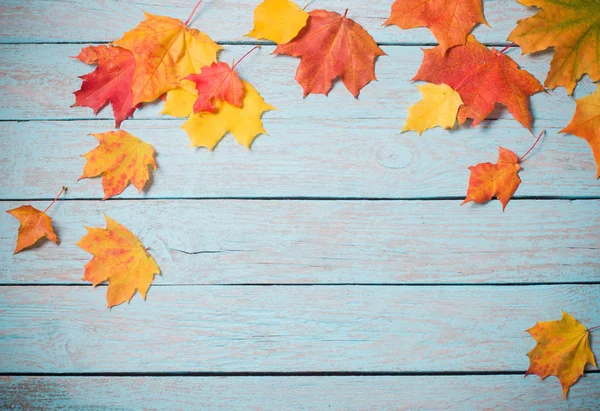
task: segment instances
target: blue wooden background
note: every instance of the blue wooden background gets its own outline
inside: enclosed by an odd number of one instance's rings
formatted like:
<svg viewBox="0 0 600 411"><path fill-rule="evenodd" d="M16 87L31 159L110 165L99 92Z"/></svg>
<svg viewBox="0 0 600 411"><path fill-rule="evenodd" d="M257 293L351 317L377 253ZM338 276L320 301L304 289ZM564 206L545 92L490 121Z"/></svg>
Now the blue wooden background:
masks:
<svg viewBox="0 0 600 411"><path fill-rule="evenodd" d="M269 135L259 137L249 152L228 136L214 152L192 149L178 119L159 116L160 104L146 106L122 127L157 148L159 168L149 189L140 196L131 186L120 197L103 202L100 179L77 181L85 160L79 156L97 145L89 134L113 129L110 108L95 118L87 108L70 108L81 75L92 69L73 59L83 45L113 41L143 18L142 11L185 19L196 1L36 0L3 0L0 4L0 198L2 211L27 203L43 210L64 184L70 190L49 212L62 242L60 247L50 243L13 256L18 221L1 211L0 215L0 408L52 408L353 409L599 409L600 374L592 369L563 400L557 378L523 377L534 342L525 331L537 321L559 319L563 308L589 327L600 324L600 183L594 179L596 166L585 140L558 133L574 114L575 102L562 88L531 98L535 132L549 131L522 167L522 186L503 214L499 203L459 206L466 191L469 165L495 160L498 144L523 154L535 139L500 107L480 127L399 134L409 106L419 100L418 90L409 81L421 63L421 47L436 43L427 29L405 31L383 26L393 0L317 0L308 7L343 11L367 29L388 55L377 60L378 81L367 86L356 101L339 83L329 96L302 97L302 89L293 79L298 59L271 55L274 46L267 44L238 66L241 77L255 85L266 101L280 109L262 116ZM84 264L92 257L74 245L90 226L104 226L103 212L125 225L150 247L163 272L151 288L146 303L137 295L131 304L105 310L105 287L93 288L81 281ZM260 0L205 0L192 24L224 46L223 59L239 58L256 42L242 35L252 28L252 12ZM492 28L478 27L474 34L488 45L503 46L517 20L535 13L513 1L485 0L485 15ZM506 53L543 82L552 54L521 55L516 47ZM597 86L585 78L576 89L577 98L592 92ZM600 354L599 336L593 336L592 347Z"/></svg>

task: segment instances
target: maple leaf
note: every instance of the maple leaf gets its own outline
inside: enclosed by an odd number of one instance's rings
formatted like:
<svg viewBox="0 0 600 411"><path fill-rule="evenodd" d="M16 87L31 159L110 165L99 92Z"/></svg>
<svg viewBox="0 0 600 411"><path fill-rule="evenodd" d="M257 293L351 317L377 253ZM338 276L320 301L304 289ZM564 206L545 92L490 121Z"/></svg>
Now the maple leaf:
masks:
<svg viewBox="0 0 600 411"><path fill-rule="evenodd" d="M468 168L471 172L469 182L466 198L461 205L473 201L477 203L484 203L490 201L495 195L501 203L504 209L518 188L521 182L518 173L521 168L519 164L520 160L518 156L513 152L505 148L499 147L499 158L496 164L488 163L481 163Z"/></svg>
<svg viewBox="0 0 600 411"><path fill-rule="evenodd" d="M155 151L151 145L120 129L119 131L91 134L99 140L99 146L84 155L87 160L82 175L78 180L103 175L102 183L104 194L104 199L120 194L130 182L141 192L149 178L149 166L156 170L157 166L154 159Z"/></svg>
<svg viewBox="0 0 600 411"><path fill-rule="evenodd" d="M87 64L98 64L97 68L92 72L79 77L83 80L80 90L74 92L76 100L72 107L91 107L95 115L110 102L115 118L116 128L120 127L121 122L130 117L138 106L133 106L133 94L131 90L135 65L135 60L133 55L129 50L119 47L101 45L84 47L76 58Z"/></svg>
<svg viewBox="0 0 600 411"><path fill-rule="evenodd" d="M596 178L600 177L600 87L599 85L596 92L580 99L576 101L576 111L570 123L560 133L570 133L586 140L590 146L598 168Z"/></svg>
<svg viewBox="0 0 600 411"><path fill-rule="evenodd" d="M221 62L219 63L213 63L209 66L202 68L200 74L192 74L185 78L195 83L198 96L194 104L193 109L195 113L202 112L214 112L216 103L219 99L225 101L234 106L238 107L242 107L244 88L242 82L237 73L234 69L235 65L231 68L227 63Z"/></svg>
<svg viewBox="0 0 600 411"><path fill-rule="evenodd" d="M137 237L119 223L105 215L107 229L86 227L87 233L77 244L83 250L94 255L91 261L86 264L83 280L89 281L95 286L108 280L107 300L108 308L118 305L124 302L129 302L137 290L145 300L147 293L155 275L160 275L160 270L154 259L147 251Z"/></svg>
<svg viewBox="0 0 600 411"><path fill-rule="evenodd" d="M586 363L596 366L594 355L590 348L589 337L589 331L574 317L563 311L561 320L543 322L539 322L527 331L537 343L534 349L527 354L530 360L530 366L525 375L535 374L544 379L550 375L558 376L562 386L563 397L566 397L570 388L583 374Z"/></svg>
<svg viewBox="0 0 600 411"><path fill-rule="evenodd" d="M410 107L408 117L402 131L412 130L417 131L421 134L426 130L433 127L438 126L449 129L454 126L459 108L463 103L459 94L447 85L443 84L437 85L433 84L417 85L422 96L422 100Z"/></svg>
<svg viewBox="0 0 600 411"><path fill-rule="evenodd" d="M550 47L554 47L554 53L546 80L545 85L552 89L562 86L566 88L569 94L573 93L576 83L584 74L588 74L594 81L600 80L600 17L600 2L596 0L579 0L575 1L555 0L517 0L524 6L534 6L541 9L536 15L517 22L517 27L510 33L508 40L517 44L521 47L524 54L545 50Z"/></svg>
<svg viewBox="0 0 600 411"><path fill-rule="evenodd" d="M142 102L152 102L168 91L177 88L183 78L190 74L199 72L201 68L216 61L217 53L221 48L205 34L195 29L188 28L186 24L177 19L145 13L145 20L114 43L132 52L136 62L132 87L133 95L133 104L137 105Z"/></svg>
<svg viewBox="0 0 600 411"><path fill-rule="evenodd" d="M198 97L198 93L194 85L194 83L188 80L183 80L181 86L166 93L166 100L160 114L165 114L180 118L185 118L194 114L193 107Z"/></svg>
<svg viewBox="0 0 600 411"><path fill-rule="evenodd" d="M265 39L273 41L278 44L282 44L287 43L293 39L305 25L310 15L290 0L265 0L254 10L254 29L246 35L258 39Z"/></svg>
<svg viewBox="0 0 600 411"><path fill-rule="evenodd" d="M20 224L18 231L17 241L14 255L25 249L32 246L44 237L57 244L59 243L58 237L54 231L51 222L52 220L46 213L51 206L55 203L63 192L67 190L64 186L54 201L43 211L37 209L30 205L24 205L14 209L5 211L19 220Z"/></svg>
<svg viewBox="0 0 600 411"><path fill-rule="evenodd" d="M443 52L457 45L464 45L470 32L476 24L481 23L489 26L483 14L482 0L397 0L393 3L390 17L383 25L396 25L402 29L409 29L419 27L428 27L438 41Z"/></svg>
<svg viewBox="0 0 600 411"><path fill-rule="evenodd" d="M224 101L218 103L215 113L203 113L192 115L182 126L188 135L193 146L205 147L212 150L229 130L238 142L248 148L259 134L266 134L262 124L261 117L263 112L276 109L264 101L260 95L250 83L243 81L245 97L241 108L236 107Z"/></svg>
<svg viewBox="0 0 600 411"><path fill-rule="evenodd" d="M542 86L530 73L520 69L512 59L493 48L489 50L482 44L477 41L474 36L469 35L466 45L453 47L445 53L441 46L430 49L424 50L424 57L422 65L413 80L420 80L438 84L446 83L459 93L464 103L458 113L459 122L463 123L469 118L473 119L473 126L478 125L493 110L495 103L500 103L506 106L515 119L531 131L531 116L529 109L529 96L537 92L544 90Z"/></svg>
<svg viewBox="0 0 600 411"><path fill-rule="evenodd" d="M284 54L301 58L295 79L302 85L305 97L309 94L323 94L327 95L332 87L332 82L340 76L347 89L357 98L362 88L371 81L376 79L374 68L376 57L386 55L377 45L369 33L358 24L344 15L323 10L314 10L309 13L308 23L293 40L286 44L281 44L275 49L274 54Z"/></svg>

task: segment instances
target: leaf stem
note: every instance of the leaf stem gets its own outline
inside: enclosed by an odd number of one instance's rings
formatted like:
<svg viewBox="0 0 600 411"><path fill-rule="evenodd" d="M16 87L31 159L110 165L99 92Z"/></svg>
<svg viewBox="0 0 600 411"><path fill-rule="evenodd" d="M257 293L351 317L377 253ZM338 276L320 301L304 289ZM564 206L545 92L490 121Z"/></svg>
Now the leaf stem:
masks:
<svg viewBox="0 0 600 411"><path fill-rule="evenodd" d="M526 153L520 158L519 162L522 163L525 158L534 148L538 143L545 132L545 130L542 130L542 131L539 135L534 143Z"/></svg>
<svg viewBox="0 0 600 411"><path fill-rule="evenodd" d="M262 47L259 45L257 45L255 46L243 56L234 64L233 63L232 70L245 58L256 49Z"/></svg>
<svg viewBox="0 0 600 411"><path fill-rule="evenodd" d="M517 45L514 42L510 44L505 47L501 50L499 52L500 54L504 54L504 52L508 50L511 47Z"/></svg>
<svg viewBox="0 0 600 411"><path fill-rule="evenodd" d="M306 4L305 5L302 10L306 10L306 9L309 5L315 1L316 0L308 0Z"/></svg>
<svg viewBox="0 0 600 411"><path fill-rule="evenodd" d="M199 7L203 0L199 0L195 6L187 20L185 21L184 26L188 26L188 25L195 13L198 7Z"/></svg>
<svg viewBox="0 0 600 411"><path fill-rule="evenodd" d="M46 212L58 199L62 194L64 192L67 190L67 187L63 186L61 190L54 200L53 200L51 204L47 206L43 213L47 213Z"/></svg>
<svg viewBox="0 0 600 411"><path fill-rule="evenodd" d="M345 11L344 16L343 14L343 18L346 18L347 14L349 9L347 8Z"/></svg>
<svg viewBox="0 0 600 411"><path fill-rule="evenodd" d="M595 330L600 329L600 325L593 327L589 329L588 328L588 332L591 332Z"/></svg>

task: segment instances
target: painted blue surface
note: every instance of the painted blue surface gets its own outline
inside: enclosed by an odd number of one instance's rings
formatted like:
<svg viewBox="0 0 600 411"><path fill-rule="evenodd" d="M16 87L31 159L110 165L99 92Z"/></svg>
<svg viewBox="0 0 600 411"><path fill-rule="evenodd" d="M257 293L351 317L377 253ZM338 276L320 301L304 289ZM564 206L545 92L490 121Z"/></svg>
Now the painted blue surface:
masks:
<svg viewBox="0 0 600 411"><path fill-rule="evenodd" d="M293 79L298 60L270 55L274 47L267 44L239 65L240 75L255 86L267 102L279 108L262 116L268 134L258 138L249 152L227 136L214 152L192 149L179 120L159 116L160 104L147 105L122 127L156 147L159 167L148 190L140 195L130 186L118 199L103 202L99 178L76 182L85 161L80 157L97 143L86 134L111 130L110 109L95 117L88 108L69 108L87 66L70 58L88 42L109 42L141 20L143 11L186 18L193 4L186 0L170 0L159 3L78 1L3 1L0 24L0 201L4 210L31 203L42 210L64 184L70 190L50 211L62 245L48 243L12 256L18 223L7 213L0 213L0 374L0 408L313 409L595 409L600 402L599 373L592 371L573 387L568 401L563 400L557 378L523 377L534 342L524 330L540 321L558 319L563 308L589 327L600 324L600 312L596 309L600 294L600 184L595 180L596 166L586 141L559 133L574 113L574 100L561 89L531 97L534 131L547 130L547 135L523 165L521 187L503 214L498 203L459 206L467 187L469 165L496 160L498 144L523 155L535 138L500 107L480 127L399 134L409 106L420 98L411 79L421 62L421 48L435 41L426 29L405 31L383 26L392 0L361 2L319 0L308 7L344 11L373 34L388 55L377 61L377 81L367 86L356 101L339 83L328 96L302 97L301 88ZM144 301L137 295L131 304L105 310L105 285L94 289L80 280L90 256L75 246L87 226L104 226L103 212L120 221L147 245L163 270ZM259 1L206 0L192 24L224 44L223 60L238 58L252 47L242 34L250 31L252 11ZM488 45L503 45L516 20L533 13L514 2L487 0L484 8L491 28L477 27L474 34ZM543 82L552 53L523 56L514 47L506 53ZM585 78L577 87L575 98L594 92L597 86ZM597 337L591 345L598 352Z"/></svg>

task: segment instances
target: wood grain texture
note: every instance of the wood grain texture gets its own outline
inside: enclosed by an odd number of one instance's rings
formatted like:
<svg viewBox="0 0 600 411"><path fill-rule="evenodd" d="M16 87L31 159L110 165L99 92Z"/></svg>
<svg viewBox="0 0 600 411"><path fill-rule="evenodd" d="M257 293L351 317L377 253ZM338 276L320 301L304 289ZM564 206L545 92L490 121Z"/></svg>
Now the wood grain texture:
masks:
<svg viewBox="0 0 600 411"><path fill-rule="evenodd" d="M466 128L454 133L435 128L421 137L414 133L398 134L396 119L365 119L346 128L338 122L295 119L269 119L267 124L269 135L258 137L250 152L227 136L214 152L190 149L187 135L177 127L181 122L154 120L129 122L126 130L150 144L157 150L159 169L141 196L133 186L126 189L119 198L280 197L430 198L465 196L469 175L468 167L477 163L497 160L497 145L508 147L523 155L535 138L512 120L495 121L492 128L481 129ZM113 121L41 122L0 122L0 199L53 198L63 184L70 187L66 198L100 199L103 195L100 179L76 180L81 175L85 160L81 155L93 149L98 142L87 134L111 130ZM549 128L541 143L523 165L520 175L523 182L516 194L516 198L525 196L600 197L600 182L594 178L597 167L587 143L582 139L558 133L559 128Z"/></svg>
<svg viewBox="0 0 600 411"><path fill-rule="evenodd" d="M19 0L4 0L1 5L0 22L0 42L11 43L29 42L112 41L120 37L122 33L138 24L143 18L143 11L186 20L196 1L192 0L164 0L154 3L137 0L130 1L116 0L95 1L91 0L81 0L74 2L66 2L59 0L34 0L26 2ZM396 27L382 27L390 14L392 0L362 2L350 2L342 0L321 0L309 6L307 10L326 9L342 13L349 7L348 16L364 26L379 43L432 43L436 40L427 29L416 29L403 31ZM243 36L252 29L254 8L263 0L205 0L190 25L206 33L216 41L227 42L252 41L255 39ZM515 2L508 3L501 0L484 0L484 7L487 20L492 28L481 26L476 28L474 32L482 42L505 43L509 33L515 27L517 19L530 16L533 12Z"/></svg>
<svg viewBox="0 0 600 411"><path fill-rule="evenodd" d="M267 131L272 119L309 119L313 121L327 119L338 124L342 131L366 119L393 120L389 123L399 132L402 127L409 106L420 100L418 91L410 79L415 75L422 60L423 53L420 47L392 46L382 47L388 55L378 59L376 66L377 81L371 83L362 90L359 99L354 99L341 83L337 82L329 96L312 95L303 100L301 87L294 79L299 60L291 57L270 55L275 47L265 46L251 54L237 69L241 77L253 84L266 101L279 109L263 115ZM83 45L79 44L55 45L0 45L0 73L4 74L0 92L0 120L55 119L86 119L94 117L91 109L83 107L70 108L74 101L73 92L80 88L81 82L77 77L94 69L69 56L77 55ZM534 118L534 128L538 130L548 127L564 127L572 117L575 107L573 99L562 88L546 93L538 93L531 98L531 105ZM518 48L506 52L524 68L543 81L549 68L551 55L547 53L520 56ZM162 106L162 101L146 106L135 112L135 118L157 118ZM245 45L231 45L221 55L224 62L240 57L252 47ZM576 96L584 95L596 89L596 85L586 78L578 87ZM505 118L517 123L505 108L498 108L489 118ZM112 112L105 107L99 118L112 118ZM477 127L480 131L493 126L493 119ZM123 122L123 128L127 130L133 119ZM523 127L523 136L529 132Z"/></svg>
<svg viewBox="0 0 600 411"><path fill-rule="evenodd" d="M127 305L107 310L105 299L106 288L50 286L0 287L0 311L2 318L0 333L0 371L4 373L27 372L63 373L68 372L255 372L353 371L358 372L525 371L530 363L526 354L536 344L525 331L539 321L560 318L560 308L575 316L587 327L600 324L600 311L592 309L600 298L600 285L571 286L570 285L524 287L502 286L487 287L473 286L449 287L312 286L264 287L232 286L186 286L152 287L145 302L138 295ZM598 353L599 341L594 338L591 348Z"/></svg>
<svg viewBox="0 0 600 411"><path fill-rule="evenodd" d="M460 409L549 410L595 410L600 402L600 374L590 374L579 381L570 391L568 401L561 400L557 380L553 377L543 381L533 375L525 379L519 375L407 377L388 376L368 377L180 377L155 378L149 377L112 378L98 377L0 377L0 386L4 393L0 398L0 408L35 409L59 408L72 409L192 409L200 407L204 410L279 410L373 410L380 409L409 410L419 409L438 410Z"/></svg>
<svg viewBox="0 0 600 411"><path fill-rule="evenodd" d="M259 201L225 200L186 201L149 200L145 201L60 201L48 212L61 241L60 246L46 242L33 250L12 255L19 221L0 211L0 283L82 283L83 267L92 257L74 245L86 233L84 226L105 227L103 212L135 233L156 259L164 274L155 281L160 284L332 283L483 283L521 282L600 281L599 239L600 221L600 200L560 201L513 201L503 214L499 204L459 206L460 201ZM3 209L15 208L20 203L4 202ZM48 202L32 202L33 207L43 209Z"/></svg>

